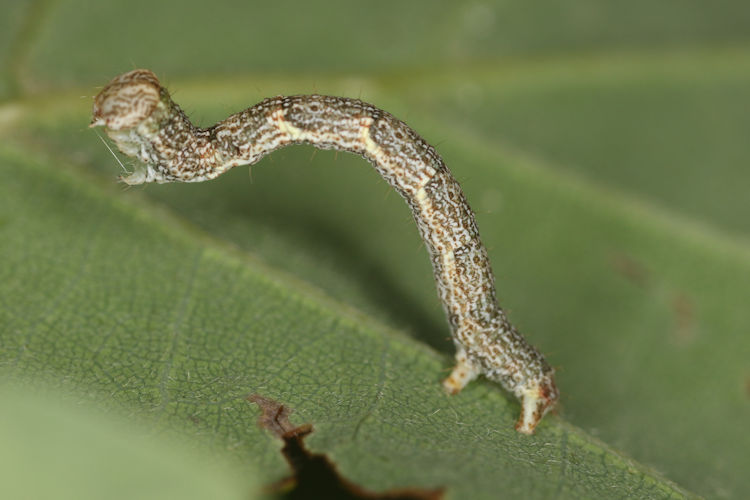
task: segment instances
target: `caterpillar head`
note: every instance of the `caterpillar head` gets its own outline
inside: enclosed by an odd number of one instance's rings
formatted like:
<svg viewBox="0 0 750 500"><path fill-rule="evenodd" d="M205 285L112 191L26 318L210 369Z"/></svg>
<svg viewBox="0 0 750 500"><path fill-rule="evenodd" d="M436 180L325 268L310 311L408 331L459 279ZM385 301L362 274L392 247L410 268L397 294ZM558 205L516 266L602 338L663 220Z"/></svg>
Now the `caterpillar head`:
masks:
<svg viewBox="0 0 750 500"><path fill-rule="evenodd" d="M162 88L157 78L150 70L137 69L118 76L102 89L95 99L93 109L93 116L90 126L103 126L115 131L135 127L151 116L161 100L161 92Z"/></svg>
<svg viewBox="0 0 750 500"><path fill-rule="evenodd" d="M160 168L161 156L154 147L153 140L158 131L160 123L168 114L171 101L168 93L161 86L156 76L149 70L137 69L118 76L105 86L94 99L93 116L89 127L104 126L107 134L122 152L139 160L131 175L119 179L130 185L148 182L166 182L172 180L164 175L164 169Z"/></svg>

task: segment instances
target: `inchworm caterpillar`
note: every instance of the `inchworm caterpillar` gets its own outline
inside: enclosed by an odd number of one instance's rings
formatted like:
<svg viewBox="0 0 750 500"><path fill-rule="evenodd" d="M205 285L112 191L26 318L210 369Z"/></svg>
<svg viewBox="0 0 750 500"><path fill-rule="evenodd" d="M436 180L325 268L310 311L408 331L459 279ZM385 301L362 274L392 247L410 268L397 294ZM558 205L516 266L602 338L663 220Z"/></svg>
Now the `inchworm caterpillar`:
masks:
<svg viewBox="0 0 750 500"><path fill-rule="evenodd" d="M207 129L195 127L150 70L134 70L114 78L95 98L91 126L105 126L105 131L122 152L141 161L135 172L122 180L129 185L153 182L197 182L215 178L232 167L254 163L275 150L291 144L310 144L320 148L353 152L366 158L382 176L408 203L431 258L438 292L449 321L456 350L456 366L443 384L446 391L455 394L481 373L520 398L522 410L515 429L530 435L545 413L555 405L559 394L553 379L554 371L539 352L527 342L509 322L496 300L493 275L485 248L480 239L474 216L459 186L436 151L408 126L388 113L359 100L339 97L308 95L269 98Z"/></svg>

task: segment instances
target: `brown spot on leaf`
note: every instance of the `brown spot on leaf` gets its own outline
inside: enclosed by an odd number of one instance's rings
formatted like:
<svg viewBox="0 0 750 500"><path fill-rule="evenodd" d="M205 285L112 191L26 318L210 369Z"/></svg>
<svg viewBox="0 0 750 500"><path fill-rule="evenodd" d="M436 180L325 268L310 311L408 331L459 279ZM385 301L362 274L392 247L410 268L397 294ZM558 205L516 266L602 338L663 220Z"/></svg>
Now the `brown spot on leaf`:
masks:
<svg viewBox="0 0 750 500"><path fill-rule="evenodd" d="M677 342L684 344L693 340L695 331L695 315L693 302L688 296L682 293L678 293L672 300L671 304L675 322L675 337Z"/></svg>
<svg viewBox="0 0 750 500"><path fill-rule="evenodd" d="M611 257L611 263L616 272L632 283L640 287L645 287L648 283L650 277L650 273L644 265L625 253L614 253Z"/></svg>
<svg viewBox="0 0 750 500"><path fill-rule="evenodd" d="M324 454L315 454L306 449L304 438L314 431L311 424L295 426L288 420L292 412L291 408L269 398L254 394L247 396L248 401L258 404L262 412L258 420L259 425L284 441L282 453L292 469L293 475L269 486L269 492L279 494L286 500L299 499L322 498L334 500L355 500L359 499L372 500L441 500L443 496L443 489L428 490L413 488L407 488L378 493L368 491L341 476L332 462Z"/></svg>

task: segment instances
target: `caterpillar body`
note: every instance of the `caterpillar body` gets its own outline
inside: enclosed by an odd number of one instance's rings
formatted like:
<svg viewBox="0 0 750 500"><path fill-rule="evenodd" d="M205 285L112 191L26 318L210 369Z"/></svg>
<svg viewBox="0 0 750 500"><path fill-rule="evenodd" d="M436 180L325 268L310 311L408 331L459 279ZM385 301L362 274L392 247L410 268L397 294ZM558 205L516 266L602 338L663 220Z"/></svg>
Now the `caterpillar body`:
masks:
<svg viewBox="0 0 750 500"><path fill-rule="evenodd" d="M208 128L195 127L151 71L139 69L123 74L112 80L95 98L91 126L102 126L121 151L143 163L132 174L122 179L127 184L178 182L198 182L215 178L234 166L252 164L273 151L291 144L310 144L319 148L347 151L363 156L408 203L431 258L438 293L449 321L456 352L456 366L442 384L446 391L455 394L480 374L498 383L521 400L521 414L515 428L520 432L531 434L541 419L557 402L559 393L554 381L554 371L537 349L529 345L508 320L496 299L493 273L472 212L460 187L435 149L404 123L383 110L356 99L316 95L303 95L269 98Z"/></svg>

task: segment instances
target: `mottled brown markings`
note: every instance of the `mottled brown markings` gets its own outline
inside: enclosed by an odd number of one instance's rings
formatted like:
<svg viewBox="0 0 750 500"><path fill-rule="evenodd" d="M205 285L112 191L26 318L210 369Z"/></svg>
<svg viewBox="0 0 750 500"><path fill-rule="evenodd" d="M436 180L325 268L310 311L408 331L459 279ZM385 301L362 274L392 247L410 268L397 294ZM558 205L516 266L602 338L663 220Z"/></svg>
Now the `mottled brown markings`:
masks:
<svg viewBox="0 0 750 500"><path fill-rule="evenodd" d="M290 144L310 144L322 149L334 149L356 153L370 161L376 170L407 202L430 255L439 296L449 321L456 350L456 367L442 385L448 393L457 393L480 373L501 384L521 400L522 410L516 429L531 434L542 416L555 405L558 397L553 370L538 351L529 344L508 321L496 298L493 273L471 209L460 187L435 149L404 123L386 112L356 99L316 95L280 96L267 99L207 129L195 128L150 71L136 70L115 78L95 99L92 126L104 124L107 133L123 152L142 161L144 166L122 181L131 184L154 182L197 182L215 178L232 167L254 163L273 151Z"/></svg>
<svg viewBox="0 0 750 500"><path fill-rule="evenodd" d="M282 452L294 473L292 477L286 478L268 487L269 493L288 492L281 497L287 499L308 499L312 498L329 499L402 500L440 500L444 497L442 488L429 490L413 488L404 488L378 493L371 492L348 480L339 474L335 466L324 454L312 454L304 445L304 438L313 432L313 426L309 424L294 426L289 420L292 411L289 407L269 398L254 394L247 397L247 400L258 405L262 412L257 421L259 426L269 431L276 437L284 441Z"/></svg>

